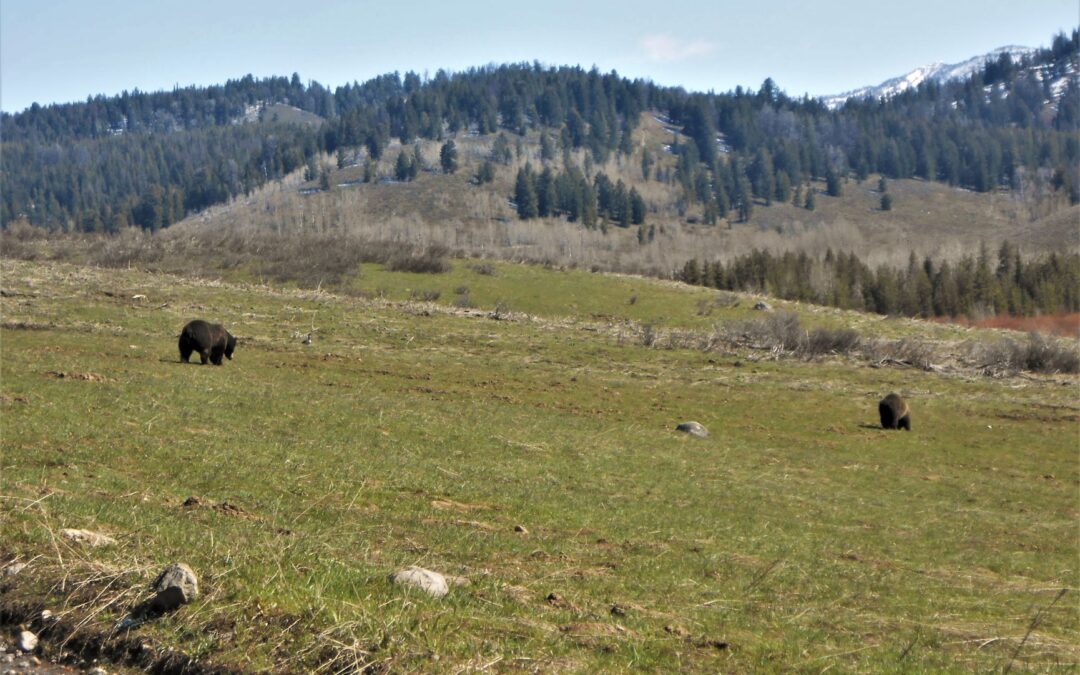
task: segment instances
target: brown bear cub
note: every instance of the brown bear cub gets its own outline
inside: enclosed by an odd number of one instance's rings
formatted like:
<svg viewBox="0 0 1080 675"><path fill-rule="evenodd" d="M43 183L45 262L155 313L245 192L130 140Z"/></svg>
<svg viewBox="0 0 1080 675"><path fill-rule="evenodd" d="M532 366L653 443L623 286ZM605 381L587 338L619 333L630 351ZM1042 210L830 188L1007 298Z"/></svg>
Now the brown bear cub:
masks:
<svg viewBox="0 0 1080 675"><path fill-rule="evenodd" d="M879 402L879 411L881 424L884 429L898 429L911 430L910 409L907 402L900 396L895 393L891 393Z"/></svg>
<svg viewBox="0 0 1080 675"><path fill-rule="evenodd" d="M236 344L236 338L229 333L221 324L212 324L202 320L192 320L183 327L179 337L179 350L182 361L187 362L193 352L199 353L203 365L209 362L215 365L222 365L222 355L231 360Z"/></svg>

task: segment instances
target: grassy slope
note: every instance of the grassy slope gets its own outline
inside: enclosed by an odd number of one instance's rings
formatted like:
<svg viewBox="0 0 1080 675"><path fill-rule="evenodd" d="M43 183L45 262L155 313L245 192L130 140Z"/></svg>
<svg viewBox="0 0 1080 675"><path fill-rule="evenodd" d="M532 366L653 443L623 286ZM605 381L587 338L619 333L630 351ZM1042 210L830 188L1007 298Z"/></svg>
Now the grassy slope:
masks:
<svg viewBox="0 0 1080 675"><path fill-rule="evenodd" d="M654 247L664 250L663 264L636 243L636 228L628 232L613 228L602 246L591 246L585 266L595 262L607 269L657 269L666 274L692 256L710 259L745 253L755 248L802 250L821 256L827 247L852 251L873 263L906 264L908 253L952 257L974 252L983 241L995 250L1003 239L1018 245L1027 253L1080 249L1076 226L1080 208L1050 199L1037 208L1007 192L980 194L939 183L916 180L888 181L893 201L892 211L881 211L876 175L861 184L848 180L840 198L826 197L823 183L814 183L817 198L814 212L787 204L757 205L750 222L706 226L687 222L701 217L701 205L684 206L685 215L679 216L680 187L641 178L641 148L648 148L653 159L674 175L675 158L663 149L678 130L644 113L635 135L638 149L630 159L614 159L595 169L638 189L651 207L647 222L660 229ZM537 132L522 140L523 154L509 166L498 166L495 182L481 187L470 183L495 137L457 136L461 167L455 176L425 171L412 183L357 184L363 173L359 165L332 172L332 191L295 198L296 185L283 190L266 189L253 198L194 217L179 227L231 227L250 224L289 228L330 228L380 238L410 228L426 234L465 252L516 258L519 251L475 234L498 223L517 222L510 200L517 168L527 161L541 167ZM528 259L571 262L558 245L549 245L519 252ZM401 146L395 139L381 160L380 175L389 177ZM427 166L438 168L439 143L424 141L422 145ZM544 221L530 221L535 232L545 232ZM573 241L574 225L560 237ZM581 166L585 156L579 152L573 158Z"/></svg>
<svg viewBox="0 0 1080 675"><path fill-rule="evenodd" d="M17 592L34 592L32 579L68 579L51 606L111 625L165 563L184 559L200 574L204 595L193 605L137 631L218 663L303 670L342 654L408 668L452 671L460 666L538 669L843 670L993 669L1009 663L1037 614L1062 589L1078 586L1076 381L967 379L909 370L857 368L845 363L746 362L743 357L624 345L583 319L631 314L666 325L698 325L697 300L705 291L637 280L499 266L499 274L422 279L369 269L363 279L395 296L420 283L469 284L472 295L547 318L510 321L358 298L181 280L172 276L4 261L1 395L3 430L0 555L32 561L33 574ZM1077 662L1078 605L1070 594L1041 616L1016 659L1037 671ZM220 368L180 365L173 335L191 316L220 317L243 339L235 360ZM471 579L441 603L393 589L385 575L411 563ZM906 393L916 407L913 434L874 429L876 399L890 389ZM116 536L117 546L85 551L55 539L61 527L87 527ZM687 418L705 423L713 437L699 441L672 431ZM587 301L549 304L567 282ZM311 348L291 335L317 326ZM205 506L180 506L192 494Z"/></svg>

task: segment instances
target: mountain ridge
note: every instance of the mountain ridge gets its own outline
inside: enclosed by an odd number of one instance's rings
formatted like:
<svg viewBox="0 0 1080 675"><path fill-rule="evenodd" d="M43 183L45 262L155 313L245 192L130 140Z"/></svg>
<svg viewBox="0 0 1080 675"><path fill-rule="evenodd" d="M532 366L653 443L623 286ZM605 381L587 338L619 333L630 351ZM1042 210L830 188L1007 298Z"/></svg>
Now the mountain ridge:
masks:
<svg viewBox="0 0 1080 675"><path fill-rule="evenodd" d="M938 83L969 78L984 67L987 62L995 60L1007 53L1014 61L1036 54L1037 49L1024 46L1010 45L997 48L984 54L971 57L963 61L951 64L936 62L924 65L914 69L905 74L890 78L876 85L867 85L838 94L822 96L820 100L830 109L836 109L852 98L860 99L889 97L915 87L925 81L933 81Z"/></svg>

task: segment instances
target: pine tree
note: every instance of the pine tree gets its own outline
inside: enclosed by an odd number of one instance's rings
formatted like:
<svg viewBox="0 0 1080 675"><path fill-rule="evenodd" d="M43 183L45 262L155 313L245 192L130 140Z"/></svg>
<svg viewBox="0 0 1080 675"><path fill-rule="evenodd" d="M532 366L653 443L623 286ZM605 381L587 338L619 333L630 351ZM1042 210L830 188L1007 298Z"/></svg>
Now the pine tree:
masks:
<svg viewBox="0 0 1080 675"><path fill-rule="evenodd" d="M492 182L495 177L495 168L493 163L489 160L485 160L480 166L478 170L476 179L478 184L483 184Z"/></svg>
<svg viewBox="0 0 1080 675"><path fill-rule="evenodd" d="M826 170L826 195L833 197L840 197L842 192L841 183L841 175L836 169L831 166Z"/></svg>
<svg viewBox="0 0 1080 675"><path fill-rule="evenodd" d="M537 202L538 215L541 217L548 217L556 214L557 203L557 193L555 177L550 167L545 166L536 182Z"/></svg>
<svg viewBox="0 0 1080 675"><path fill-rule="evenodd" d="M649 181L650 173L653 163L653 159L647 147L642 150L641 167L642 174L644 181Z"/></svg>
<svg viewBox="0 0 1080 675"><path fill-rule="evenodd" d="M803 205L804 209L811 211L815 210L815 191L812 186L808 186L806 194L805 201Z"/></svg>
<svg viewBox="0 0 1080 675"><path fill-rule="evenodd" d="M545 132L541 134L541 161L546 162L553 161L555 158L555 146L551 139L549 134Z"/></svg>
<svg viewBox="0 0 1080 675"><path fill-rule="evenodd" d="M413 168L413 164L407 151L403 148L399 153L395 162L395 176L396 180L403 182L411 180Z"/></svg>
<svg viewBox="0 0 1080 675"><path fill-rule="evenodd" d="M523 220L538 217L538 201L534 175L531 166L527 164L518 171L515 186L515 201L519 218Z"/></svg>
<svg viewBox="0 0 1080 675"><path fill-rule="evenodd" d="M493 142L490 159L494 162L506 165L510 164L513 158L512 152L508 139L504 133L499 133L494 142Z"/></svg>
<svg viewBox="0 0 1080 675"><path fill-rule="evenodd" d="M419 171L426 167L421 150L421 146L419 142L414 145L413 152L413 156L409 173L409 181L414 180L418 175Z"/></svg>
<svg viewBox="0 0 1080 675"><path fill-rule="evenodd" d="M892 196L887 192L881 193L880 202L880 207L882 211L890 211L892 207Z"/></svg>
<svg viewBox="0 0 1080 675"><path fill-rule="evenodd" d="M644 200L635 188L631 188L629 197L630 201L631 223L641 225L645 223L646 215L646 205Z"/></svg>
<svg viewBox="0 0 1080 675"><path fill-rule="evenodd" d="M440 150L440 164L444 173L451 174L456 172L458 165L458 153L454 141L451 139L444 144Z"/></svg>

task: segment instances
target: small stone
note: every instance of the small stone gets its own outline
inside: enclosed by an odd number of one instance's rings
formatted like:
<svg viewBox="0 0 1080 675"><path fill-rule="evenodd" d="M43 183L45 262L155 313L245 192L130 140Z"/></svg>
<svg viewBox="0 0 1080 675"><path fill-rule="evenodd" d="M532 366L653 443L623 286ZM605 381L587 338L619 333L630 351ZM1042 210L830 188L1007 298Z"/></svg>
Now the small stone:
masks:
<svg viewBox="0 0 1080 675"><path fill-rule="evenodd" d="M108 671L103 668L99 666L87 671L87 675L108 675Z"/></svg>
<svg viewBox="0 0 1080 675"><path fill-rule="evenodd" d="M435 598L441 598L447 595L449 591L447 580L443 575L433 571L417 567L411 567L392 574L390 578L391 582L398 585L417 587Z"/></svg>
<svg viewBox="0 0 1080 675"><path fill-rule="evenodd" d="M523 534L527 534L530 532L523 525L517 524L519 525L515 525L514 530L515 532Z"/></svg>
<svg viewBox="0 0 1080 675"><path fill-rule="evenodd" d="M198 585L196 576L189 566L183 563L174 563L166 568L158 577L153 585L158 594L150 601L149 607L151 611L161 613L170 611L190 602L198 596Z"/></svg>
<svg viewBox="0 0 1080 675"><path fill-rule="evenodd" d="M84 543L92 547L108 545L116 543L115 539L106 535L87 530L68 528L60 529L61 536L76 543Z"/></svg>
<svg viewBox="0 0 1080 675"><path fill-rule="evenodd" d="M625 608L617 604L613 604L610 609L610 613L615 616L626 616L627 613Z"/></svg>
<svg viewBox="0 0 1080 675"><path fill-rule="evenodd" d="M24 630L19 633L18 648L24 652L31 652L38 646L38 639L36 635L29 631Z"/></svg>
<svg viewBox="0 0 1080 675"><path fill-rule="evenodd" d="M688 421L677 425L676 430L684 432L699 438L707 438L709 434L708 430L702 425L695 421Z"/></svg>
<svg viewBox="0 0 1080 675"><path fill-rule="evenodd" d="M16 562L10 564L4 568L3 572L4 576L13 576L19 573L27 567L27 564L22 562Z"/></svg>
<svg viewBox="0 0 1080 675"><path fill-rule="evenodd" d="M766 301L760 300L753 305L753 309L761 311L771 311L771 307Z"/></svg>

